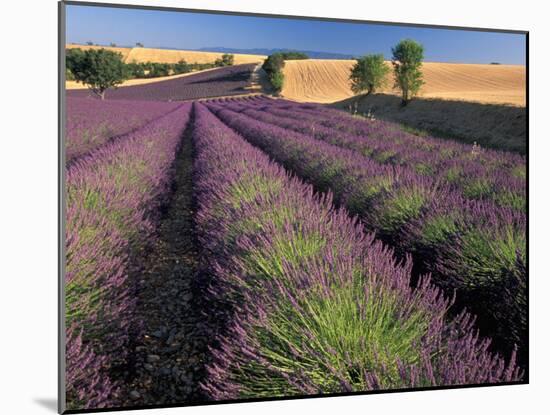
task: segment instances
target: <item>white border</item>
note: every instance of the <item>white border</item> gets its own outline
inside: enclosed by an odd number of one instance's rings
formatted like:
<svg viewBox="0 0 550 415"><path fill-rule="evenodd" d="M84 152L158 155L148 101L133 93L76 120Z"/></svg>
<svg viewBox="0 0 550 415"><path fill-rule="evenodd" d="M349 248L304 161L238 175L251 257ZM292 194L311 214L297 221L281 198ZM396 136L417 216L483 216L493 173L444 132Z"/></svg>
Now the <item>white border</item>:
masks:
<svg viewBox="0 0 550 415"><path fill-rule="evenodd" d="M1 31L2 83L0 95L3 110L0 152L2 262L0 364L2 413L38 414L55 412L57 373L57 247L57 5L55 0L28 0L3 3ZM462 0L458 2L394 0L390 2L339 0L335 2L277 0L272 2L249 0L204 1L128 0L132 4L312 16L525 30L530 30L530 117L532 122L530 132L530 214L531 358L531 385L302 400L156 410L164 414L186 413L190 414L321 413L357 413L365 411L377 414L438 414L493 413L497 414L542 413L548 405L549 376L548 307L550 291L546 243L550 230L548 224L547 159L550 155L547 128L549 91L546 75L549 66L547 13L536 2Z"/></svg>

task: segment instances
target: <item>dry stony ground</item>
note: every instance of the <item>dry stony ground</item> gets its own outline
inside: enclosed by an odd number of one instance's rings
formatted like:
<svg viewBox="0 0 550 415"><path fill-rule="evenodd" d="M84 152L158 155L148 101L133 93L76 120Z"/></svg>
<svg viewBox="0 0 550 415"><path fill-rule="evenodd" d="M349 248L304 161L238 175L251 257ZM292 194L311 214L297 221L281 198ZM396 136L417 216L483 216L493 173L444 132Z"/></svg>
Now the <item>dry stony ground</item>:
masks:
<svg viewBox="0 0 550 415"><path fill-rule="evenodd" d="M197 275L197 245L194 232L194 204L192 188L192 154L193 150L189 127L183 137L183 147L175 163L175 179L173 196L164 213L159 229L159 238L146 261L145 270L140 270L139 313L144 319L144 326L135 346L136 357L132 379L125 393L125 406L162 405L193 401L201 399L199 384L203 371L209 337L208 323L203 314L205 305L201 303L201 296L197 294L195 283Z"/></svg>

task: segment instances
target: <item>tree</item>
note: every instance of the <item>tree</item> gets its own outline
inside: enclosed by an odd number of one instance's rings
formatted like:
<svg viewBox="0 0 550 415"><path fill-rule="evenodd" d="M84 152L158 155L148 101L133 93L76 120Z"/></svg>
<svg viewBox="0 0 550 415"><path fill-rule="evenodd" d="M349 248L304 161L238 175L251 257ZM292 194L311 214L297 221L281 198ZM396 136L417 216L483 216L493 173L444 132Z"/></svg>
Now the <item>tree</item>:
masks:
<svg viewBox="0 0 550 415"><path fill-rule="evenodd" d="M306 53L297 51L285 51L283 52L278 52L283 58L285 60L298 60L309 59L309 57Z"/></svg>
<svg viewBox="0 0 550 415"><path fill-rule="evenodd" d="M144 47L143 43L139 42L136 42L136 47L140 47L142 48Z"/></svg>
<svg viewBox="0 0 550 415"><path fill-rule="evenodd" d="M75 79L80 82L87 85L91 90L102 99L104 99L105 91L109 88L115 87L123 82L128 76L128 71L120 53L111 51L104 49L91 49L83 52L83 56L73 59L71 65L74 65L70 69Z"/></svg>
<svg viewBox="0 0 550 415"><path fill-rule="evenodd" d="M393 58L392 62L394 69L396 87L400 88L402 92L402 105L405 106L418 92L424 83L421 69L422 61L424 57L424 49L422 45L413 40L407 39L399 42L392 50Z"/></svg>
<svg viewBox="0 0 550 415"><path fill-rule="evenodd" d="M234 63L234 55L232 54L223 54L222 57L223 66L232 66Z"/></svg>
<svg viewBox="0 0 550 415"><path fill-rule="evenodd" d="M386 81L386 76L389 72L389 68L385 63L383 54L372 54L359 58L354 66L351 70L350 79L352 84L351 88L354 93L357 94L367 91L367 95L373 93L378 89L384 86Z"/></svg>
<svg viewBox="0 0 550 415"><path fill-rule="evenodd" d="M70 72L73 76L73 80L75 75L78 70L81 66L84 59L85 54L83 50L79 48L72 48L66 50L66 66L67 72Z"/></svg>
<svg viewBox="0 0 550 415"><path fill-rule="evenodd" d="M277 52L268 56L268 58L263 63L262 67L266 73L271 84L276 92L282 91L284 82L284 78L283 69L285 65L285 60L291 60L308 59L308 57L305 53L299 52Z"/></svg>
<svg viewBox="0 0 550 415"><path fill-rule="evenodd" d="M269 78L271 83L273 87L276 92L281 92L283 88L284 82L284 76L283 72L279 71L278 72L274 72Z"/></svg>
<svg viewBox="0 0 550 415"><path fill-rule="evenodd" d="M284 58L282 54L280 53L275 53L273 54L268 56L268 57L264 62L262 66L262 67L269 76L272 73L281 71L284 66Z"/></svg>
<svg viewBox="0 0 550 415"><path fill-rule="evenodd" d="M220 58L216 59L214 63L214 66L218 67L231 66L234 64L234 55L230 54L223 54Z"/></svg>

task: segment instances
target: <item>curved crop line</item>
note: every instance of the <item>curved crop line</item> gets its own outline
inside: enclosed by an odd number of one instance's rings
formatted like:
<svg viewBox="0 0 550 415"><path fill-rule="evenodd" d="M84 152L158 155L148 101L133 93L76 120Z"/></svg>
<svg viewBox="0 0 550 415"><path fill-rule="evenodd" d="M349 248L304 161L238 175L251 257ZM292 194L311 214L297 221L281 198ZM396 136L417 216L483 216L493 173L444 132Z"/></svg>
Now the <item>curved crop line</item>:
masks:
<svg viewBox="0 0 550 415"><path fill-rule="evenodd" d="M496 206L492 201L470 201L455 191L440 186L437 178L415 174L400 166L386 166L364 157L354 151L329 144L306 135L259 121L238 111L238 101L226 103L209 103L208 107L225 123L286 167L311 183L320 191L333 191L336 201L354 214L359 215L365 224L387 242L396 247L401 255L412 251L415 255L415 263L423 271L431 271L436 284L451 292L458 289L458 301L480 317L480 327L495 340L495 346L509 354L518 345L522 363L526 355L526 307L521 307L526 301L526 220L524 211Z"/></svg>
<svg viewBox="0 0 550 415"><path fill-rule="evenodd" d="M344 210L333 208L331 195L316 194L311 186L292 176L214 116L203 104L195 104L195 122L193 137L197 153L195 163L199 240L205 251L202 262L203 273L209 275L205 290L219 307L209 311L226 325L220 330L203 387L212 399L254 398L411 387L485 383L520 380L521 374L512 357L508 365L499 357L488 352L489 340L480 340L473 330L471 317L464 313L450 319L446 312L451 303L424 277L413 290L409 285L412 263L397 264L391 251L370 234Z"/></svg>
<svg viewBox="0 0 550 415"><path fill-rule="evenodd" d="M168 116L182 107L183 103L175 107L170 109L163 113L149 120L143 124L136 126L127 131L109 137L104 141L97 146L92 148L85 152L77 155L66 161L66 169L70 168L72 165L85 158L91 156L93 157L93 152L103 147L108 145L113 142L127 137L140 132L142 130L146 129L148 126L157 122Z"/></svg>

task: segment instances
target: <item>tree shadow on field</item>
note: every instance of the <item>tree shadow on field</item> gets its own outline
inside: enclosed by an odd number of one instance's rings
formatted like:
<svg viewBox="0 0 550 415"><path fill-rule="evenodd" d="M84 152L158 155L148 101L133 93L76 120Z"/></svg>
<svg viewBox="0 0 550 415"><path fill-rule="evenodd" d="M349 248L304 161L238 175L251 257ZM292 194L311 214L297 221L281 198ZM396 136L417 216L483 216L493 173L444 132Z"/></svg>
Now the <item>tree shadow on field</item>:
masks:
<svg viewBox="0 0 550 415"><path fill-rule="evenodd" d="M405 107L401 107L401 98L395 95L385 94L376 94L369 96L353 97L328 105L332 107L354 112L357 102L357 114L362 115L371 112L376 118L399 123L404 125L404 129L418 135L431 135L442 138L448 138L470 144L476 142L483 147L487 147L516 152L526 154L526 137L527 115L526 108L509 105L487 104L472 102L431 98L415 98Z"/></svg>

